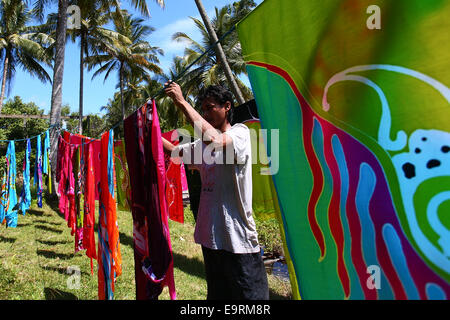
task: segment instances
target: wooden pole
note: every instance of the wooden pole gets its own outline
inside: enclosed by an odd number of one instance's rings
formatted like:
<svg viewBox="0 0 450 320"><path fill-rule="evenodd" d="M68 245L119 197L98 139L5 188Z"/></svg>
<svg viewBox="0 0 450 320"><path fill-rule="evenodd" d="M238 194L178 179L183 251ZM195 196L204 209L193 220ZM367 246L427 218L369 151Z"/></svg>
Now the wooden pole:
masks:
<svg viewBox="0 0 450 320"><path fill-rule="evenodd" d="M231 90L235 96L237 101L240 105L245 103L242 93L237 84L235 80L220 42L218 42L215 48L216 57L224 70L227 79ZM197 6L203 21L213 43L217 42L218 38L212 25L208 17L205 9L203 5L201 0L195 0Z"/></svg>

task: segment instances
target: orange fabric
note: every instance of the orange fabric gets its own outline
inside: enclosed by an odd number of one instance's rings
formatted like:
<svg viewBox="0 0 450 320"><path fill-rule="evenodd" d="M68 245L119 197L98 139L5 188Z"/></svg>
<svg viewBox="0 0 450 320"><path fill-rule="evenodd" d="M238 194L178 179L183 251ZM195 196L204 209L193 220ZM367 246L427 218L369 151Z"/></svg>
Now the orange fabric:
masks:
<svg viewBox="0 0 450 320"><path fill-rule="evenodd" d="M122 271L122 262L120 250L119 233L117 221L116 202L114 197L115 181L114 162L113 131L111 130L102 134L101 143L101 151L100 155L101 163L100 196L99 232L98 257L99 269L98 276L99 284L98 289L99 299L113 299L114 286L115 278L121 275Z"/></svg>

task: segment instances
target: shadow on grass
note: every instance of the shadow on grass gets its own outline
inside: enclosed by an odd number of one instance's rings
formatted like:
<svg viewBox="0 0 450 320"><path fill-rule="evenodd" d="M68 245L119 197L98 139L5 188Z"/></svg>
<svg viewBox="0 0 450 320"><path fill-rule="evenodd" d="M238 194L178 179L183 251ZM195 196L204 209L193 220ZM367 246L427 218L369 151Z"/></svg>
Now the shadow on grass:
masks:
<svg viewBox="0 0 450 320"><path fill-rule="evenodd" d="M63 234L63 230L61 230L54 228L43 225L36 225L35 227L39 229L47 231L61 234L62 232Z"/></svg>
<svg viewBox="0 0 450 320"><path fill-rule="evenodd" d="M174 252L173 255L174 263L174 267L179 269L184 272L188 273L194 276L204 279L206 279L205 275L204 266L203 262L199 260L194 258L190 258L180 254Z"/></svg>
<svg viewBox="0 0 450 320"><path fill-rule="evenodd" d="M4 242L13 243L18 239L15 238L10 238L4 237L0 235L0 242Z"/></svg>
<svg viewBox="0 0 450 320"><path fill-rule="evenodd" d="M43 244L53 246L59 244L66 244L71 242L73 241L66 241L62 240L58 241L44 240L37 239L36 241Z"/></svg>
<svg viewBox="0 0 450 320"><path fill-rule="evenodd" d="M53 251L47 250L37 250L36 252L37 254L45 257L46 258L51 259L58 258L62 260L68 260L72 258L73 258L73 254L69 254L57 253Z"/></svg>
<svg viewBox="0 0 450 320"><path fill-rule="evenodd" d="M31 223L19 223L18 222L17 227L23 227L31 225Z"/></svg>
<svg viewBox="0 0 450 320"><path fill-rule="evenodd" d="M40 211L32 209L28 209L26 213L26 215L37 216L43 216L44 212L42 211Z"/></svg>
<svg viewBox="0 0 450 320"><path fill-rule="evenodd" d="M134 249L134 247L133 238L121 232L119 232L119 236L120 244L127 245Z"/></svg>
<svg viewBox="0 0 450 320"><path fill-rule="evenodd" d="M47 191L44 196L45 201L46 203L58 216L63 218L64 220L64 216L60 213L59 206L59 200L58 196L49 194Z"/></svg>
<svg viewBox="0 0 450 320"><path fill-rule="evenodd" d="M45 287L44 290L45 299L48 300L78 300L78 297L71 293L57 289Z"/></svg>
<svg viewBox="0 0 450 320"><path fill-rule="evenodd" d="M37 219L39 220L34 220L34 222L39 223L45 223L54 225L58 226L63 224L62 223L52 222L50 222L46 220Z"/></svg>

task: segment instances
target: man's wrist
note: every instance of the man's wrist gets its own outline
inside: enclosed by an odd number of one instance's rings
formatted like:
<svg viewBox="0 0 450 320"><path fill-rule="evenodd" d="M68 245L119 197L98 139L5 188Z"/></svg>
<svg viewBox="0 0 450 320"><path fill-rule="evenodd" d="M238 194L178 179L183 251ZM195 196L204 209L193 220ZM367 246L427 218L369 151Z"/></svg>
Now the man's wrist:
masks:
<svg viewBox="0 0 450 320"><path fill-rule="evenodd" d="M178 108L182 109L186 109L187 107L187 105L189 105L185 99L181 99L183 100L175 101L175 104Z"/></svg>

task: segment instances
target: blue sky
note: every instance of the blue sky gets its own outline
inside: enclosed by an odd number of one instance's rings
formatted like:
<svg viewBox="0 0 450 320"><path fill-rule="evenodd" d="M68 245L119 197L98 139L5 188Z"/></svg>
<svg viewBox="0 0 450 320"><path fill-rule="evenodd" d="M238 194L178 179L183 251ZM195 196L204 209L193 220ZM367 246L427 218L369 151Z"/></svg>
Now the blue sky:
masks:
<svg viewBox="0 0 450 320"><path fill-rule="evenodd" d="M147 40L153 45L162 48L166 54L160 58L161 66L165 72L170 68L172 57L183 54L185 45L171 40L172 34L178 31L183 31L196 40L200 40L200 35L189 16L200 18L194 0L166 0L166 7L162 9L152 0L147 0L151 16L146 20L147 24L156 28ZM84 79L84 114L99 114L101 106L105 105L116 91L115 87L118 82L118 76L111 74L105 83L103 74L91 80L93 72L88 72L85 68ZM21 97L24 102L34 102L48 114L50 109L52 88L50 83L45 84L18 69L10 93L6 100L12 99L16 94ZM78 111L79 87L79 52L78 43L68 42L66 46L63 89L63 104L69 104L72 111ZM233 3L236 0L203 0L203 4L207 11L210 18L214 16L214 8ZM130 6L128 1L122 1L122 7L136 15L140 15ZM53 74L51 68L46 68L51 78ZM258 5L264 0L255 0Z"/></svg>

